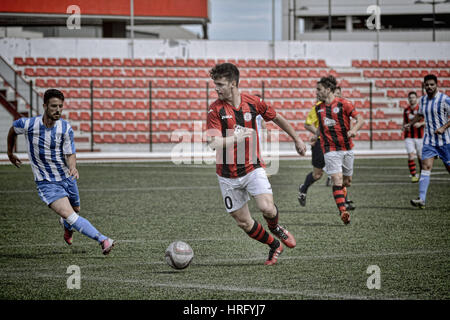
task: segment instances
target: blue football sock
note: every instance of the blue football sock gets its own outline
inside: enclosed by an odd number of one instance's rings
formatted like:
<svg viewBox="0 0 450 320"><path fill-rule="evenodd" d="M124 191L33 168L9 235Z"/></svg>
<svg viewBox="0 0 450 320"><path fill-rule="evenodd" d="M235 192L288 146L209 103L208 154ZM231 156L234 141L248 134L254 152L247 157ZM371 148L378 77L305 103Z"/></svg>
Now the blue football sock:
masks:
<svg viewBox="0 0 450 320"><path fill-rule="evenodd" d="M427 191L430 181L430 175L431 171L429 170L423 170L421 173L419 183L419 198L425 202L426 198Z"/></svg>
<svg viewBox="0 0 450 320"><path fill-rule="evenodd" d="M70 224L74 220L76 221L71 224L71 227L86 236L99 242L100 244L103 240L107 239L107 237L103 235L86 219L80 216L76 215L76 213L73 213L77 216L71 216L67 219L66 219L65 223Z"/></svg>
<svg viewBox="0 0 450 320"><path fill-rule="evenodd" d="M68 221L64 220L63 221L64 227L70 231L74 230L73 229L71 225L66 222Z"/></svg>

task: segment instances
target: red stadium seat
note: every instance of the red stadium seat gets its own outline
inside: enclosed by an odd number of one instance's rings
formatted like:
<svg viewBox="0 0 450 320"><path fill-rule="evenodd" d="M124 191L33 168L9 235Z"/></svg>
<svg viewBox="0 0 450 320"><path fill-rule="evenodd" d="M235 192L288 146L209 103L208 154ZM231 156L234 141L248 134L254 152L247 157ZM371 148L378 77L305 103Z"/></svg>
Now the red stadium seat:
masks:
<svg viewBox="0 0 450 320"><path fill-rule="evenodd" d="M137 101L135 104L135 109L148 109L148 107L147 102L141 101Z"/></svg>
<svg viewBox="0 0 450 320"><path fill-rule="evenodd" d="M383 68L390 68L390 66L389 61L385 60L381 60L380 63L380 67Z"/></svg>
<svg viewBox="0 0 450 320"><path fill-rule="evenodd" d="M364 68L370 68L371 66L370 62L368 61L370 60L362 60L361 63L361 67Z"/></svg>
<svg viewBox="0 0 450 320"><path fill-rule="evenodd" d="M148 120L148 117L146 113L144 112L136 112L135 115L135 120L141 120L143 121Z"/></svg>
<svg viewBox="0 0 450 320"><path fill-rule="evenodd" d="M81 123L80 126L80 131L86 132L90 132L91 130L90 124L88 123Z"/></svg>
<svg viewBox="0 0 450 320"><path fill-rule="evenodd" d="M111 123L105 122L107 123L103 123L102 127L102 131L105 132L114 132L115 130L113 128L112 123Z"/></svg>
<svg viewBox="0 0 450 320"><path fill-rule="evenodd" d="M125 120L131 121L129 120L135 120L135 116L134 112L125 112L124 114Z"/></svg>
<svg viewBox="0 0 450 320"><path fill-rule="evenodd" d="M118 121L125 120L124 114L121 112L114 112L114 120Z"/></svg>
<svg viewBox="0 0 450 320"><path fill-rule="evenodd" d="M134 132L138 129L136 129L136 125L133 123L127 122L129 123L126 123L125 127L125 131L130 132Z"/></svg>
<svg viewBox="0 0 450 320"><path fill-rule="evenodd" d="M402 77L400 71L398 70L393 70L392 73L392 77L396 78L400 78Z"/></svg>
<svg viewBox="0 0 450 320"><path fill-rule="evenodd" d="M148 123L144 123L140 122L141 123L137 123L136 130L136 131L141 132L148 132L149 130L149 125Z"/></svg>
<svg viewBox="0 0 450 320"><path fill-rule="evenodd" d="M101 135L97 134L94 134L94 143L98 143L99 144L103 143L103 137L102 139Z"/></svg>
<svg viewBox="0 0 450 320"><path fill-rule="evenodd" d="M148 136L143 134L138 134L137 137L137 143L149 143L149 141L150 141Z"/></svg>
<svg viewBox="0 0 450 320"><path fill-rule="evenodd" d="M108 96L105 96L105 93L110 90L105 90L104 89L103 94L104 92L103 97L108 98L115 98L117 99L124 98L124 92L121 90L114 90L112 94L112 97Z"/></svg>
<svg viewBox="0 0 450 320"><path fill-rule="evenodd" d="M114 137L114 143L118 143L122 144L126 143L126 140L123 134L115 134Z"/></svg>
<svg viewBox="0 0 450 320"><path fill-rule="evenodd" d="M126 130L124 124L120 122L115 122L113 126L113 130L116 132L125 132Z"/></svg>
<svg viewBox="0 0 450 320"><path fill-rule="evenodd" d="M104 134L103 137L103 143L114 143L114 140L111 134Z"/></svg>
<svg viewBox="0 0 450 320"><path fill-rule="evenodd" d="M23 58L19 57L15 57L14 60L14 64L18 65L16 66L21 66L26 65L25 60Z"/></svg>
<svg viewBox="0 0 450 320"><path fill-rule="evenodd" d="M91 62L90 59L86 58L80 58L79 63L80 66L91 66Z"/></svg>

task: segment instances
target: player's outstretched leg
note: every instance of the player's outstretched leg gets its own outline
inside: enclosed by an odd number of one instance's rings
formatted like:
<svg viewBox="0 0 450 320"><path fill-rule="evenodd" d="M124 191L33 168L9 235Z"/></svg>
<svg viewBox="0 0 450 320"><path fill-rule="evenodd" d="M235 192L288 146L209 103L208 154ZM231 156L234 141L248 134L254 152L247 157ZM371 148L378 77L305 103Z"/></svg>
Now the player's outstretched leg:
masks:
<svg viewBox="0 0 450 320"><path fill-rule="evenodd" d="M275 211L276 209L276 214L274 218L269 218L265 216L264 217L268 224L269 230L284 243L287 247L292 248L296 247L296 241L293 235L284 227L278 224L278 219L279 215L277 206L274 203Z"/></svg>
<svg viewBox="0 0 450 320"><path fill-rule="evenodd" d="M345 204L345 197L344 193L343 186L338 186L334 185L332 189L333 189L333 196L340 213L341 220L342 220L344 224L346 224L350 223L350 215L347 210Z"/></svg>
<svg viewBox="0 0 450 320"><path fill-rule="evenodd" d="M76 230L86 236L97 241L101 245L103 254L108 254L114 246L114 241L102 234L86 219L78 215L77 213L73 212L65 221L70 227Z"/></svg>
<svg viewBox="0 0 450 320"><path fill-rule="evenodd" d="M282 244L269 233L265 229L260 223L253 219L253 225L250 231L246 232L251 238L268 245L270 248L269 257L265 263L265 265L272 265L276 263L280 254L283 250Z"/></svg>
<svg viewBox="0 0 450 320"><path fill-rule="evenodd" d="M411 178L411 182L414 183L418 182L419 180L419 179L416 175L416 167L415 160L413 159L408 159L408 167L410 172Z"/></svg>
<svg viewBox="0 0 450 320"><path fill-rule="evenodd" d="M425 209L425 204L427 192L429 185L430 181L430 177L431 171L429 170L423 170L420 177L419 184L419 197L420 198L411 200L410 202L412 206L417 207L421 209Z"/></svg>
<svg viewBox="0 0 450 320"><path fill-rule="evenodd" d="M274 265L277 261L284 249L282 243L279 241L275 239L276 243L277 241L278 246L271 246L268 258L264 264L267 265Z"/></svg>
<svg viewBox="0 0 450 320"><path fill-rule="evenodd" d="M59 222L62 227L64 231L64 235L63 237L65 241L68 245L72 245L73 241L73 229L66 223L62 217L60 217Z"/></svg>
<svg viewBox="0 0 450 320"><path fill-rule="evenodd" d="M306 197L308 189L316 180L314 179L313 172L310 172L306 177L303 184L300 185L299 188L298 200L301 206L305 206L306 204Z"/></svg>
<svg viewBox="0 0 450 320"><path fill-rule="evenodd" d="M355 208L354 204L353 206L353 201L349 200L348 197L348 192L347 187L343 187L345 199L345 206L348 211L354 210Z"/></svg>

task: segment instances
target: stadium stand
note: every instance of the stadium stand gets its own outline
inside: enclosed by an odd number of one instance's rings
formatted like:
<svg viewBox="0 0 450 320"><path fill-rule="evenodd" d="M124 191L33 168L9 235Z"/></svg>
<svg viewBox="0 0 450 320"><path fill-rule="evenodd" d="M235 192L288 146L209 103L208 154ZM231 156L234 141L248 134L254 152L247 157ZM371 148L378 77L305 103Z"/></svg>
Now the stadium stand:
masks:
<svg viewBox="0 0 450 320"><path fill-rule="evenodd" d="M90 92L91 80L93 86L94 114L94 141L97 146L114 143L140 144L149 142L149 108L151 83L152 123L152 142L157 143L171 143L170 132L177 129L193 131L192 120L205 122L207 103L212 103L216 97L213 84L208 75L209 69L217 63L228 61L237 64L241 72L240 88L243 92L259 94L289 120L303 138L308 138L302 126L307 113L315 101L315 83L321 77L330 74L334 75L343 89L343 96L351 100L366 119L370 119L369 82L373 82L372 101L373 138L380 141L401 140L402 109L405 105L408 91L416 91L420 96L423 76L431 72L440 78L440 88L450 95L450 61L436 60L352 60L352 67L341 71L326 65L325 60L307 60L219 59L130 59L108 58L69 58L15 57L14 61L17 71L33 81L39 93L50 87L59 87L67 98L67 115L81 137L89 137L91 131ZM369 127L365 125L356 138L363 141L369 140ZM288 135L281 133L280 141L289 141Z"/></svg>

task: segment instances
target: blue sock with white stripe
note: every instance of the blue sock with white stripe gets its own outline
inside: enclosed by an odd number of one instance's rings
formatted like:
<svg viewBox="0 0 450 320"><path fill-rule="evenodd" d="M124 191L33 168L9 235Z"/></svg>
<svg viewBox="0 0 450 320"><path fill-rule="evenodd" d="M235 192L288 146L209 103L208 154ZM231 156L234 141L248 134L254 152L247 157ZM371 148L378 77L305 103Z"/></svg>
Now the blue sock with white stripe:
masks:
<svg viewBox="0 0 450 320"><path fill-rule="evenodd" d="M107 237L103 235L86 219L78 215L75 212L66 219L65 220L65 226L67 222L71 229L72 228L94 240L98 241L100 244L103 240L107 239Z"/></svg>
<svg viewBox="0 0 450 320"><path fill-rule="evenodd" d="M427 191L430 181L430 175L431 171L429 170L422 170L421 173L419 183L419 198L425 202L426 198Z"/></svg>

